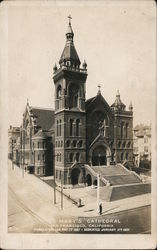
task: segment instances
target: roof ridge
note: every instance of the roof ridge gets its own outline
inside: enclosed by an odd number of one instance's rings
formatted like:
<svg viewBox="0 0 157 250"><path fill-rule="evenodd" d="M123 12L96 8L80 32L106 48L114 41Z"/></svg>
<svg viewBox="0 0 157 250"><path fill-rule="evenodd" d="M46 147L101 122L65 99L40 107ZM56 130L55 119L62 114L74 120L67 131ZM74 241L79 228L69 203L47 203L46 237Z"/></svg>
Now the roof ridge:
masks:
<svg viewBox="0 0 157 250"><path fill-rule="evenodd" d="M50 108L38 107L30 106L31 109L35 109L46 110L55 111L55 110Z"/></svg>

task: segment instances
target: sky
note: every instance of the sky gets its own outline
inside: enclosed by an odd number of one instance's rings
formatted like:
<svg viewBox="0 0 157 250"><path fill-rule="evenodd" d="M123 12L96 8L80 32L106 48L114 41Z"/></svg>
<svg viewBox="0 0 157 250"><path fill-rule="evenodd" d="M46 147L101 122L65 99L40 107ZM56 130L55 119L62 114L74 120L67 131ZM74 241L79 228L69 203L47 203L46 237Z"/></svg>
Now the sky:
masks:
<svg viewBox="0 0 157 250"><path fill-rule="evenodd" d="M134 113L134 125L141 123L149 124L154 121L155 117L156 97L156 29L156 14L155 5L152 5L152 1L111 1L83 2L75 1L64 4L58 4L52 1L51 4L40 5L38 4L33 5L10 6L8 10L8 85L9 125L18 126L22 123L22 117L28 98L30 106L50 108L54 108L54 96L53 67L59 60L65 45L65 35L68 25L68 19L67 17L70 13L72 17L72 26L74 33L74 43L82 64L85 58L87 65L88 75L86 85L86 98L94 97L97 93L99 83L101 86L101 93L110 106L115 100L117 90L120 91L121 99L126 105L127 109L131 100L132 101Z"/></svg>

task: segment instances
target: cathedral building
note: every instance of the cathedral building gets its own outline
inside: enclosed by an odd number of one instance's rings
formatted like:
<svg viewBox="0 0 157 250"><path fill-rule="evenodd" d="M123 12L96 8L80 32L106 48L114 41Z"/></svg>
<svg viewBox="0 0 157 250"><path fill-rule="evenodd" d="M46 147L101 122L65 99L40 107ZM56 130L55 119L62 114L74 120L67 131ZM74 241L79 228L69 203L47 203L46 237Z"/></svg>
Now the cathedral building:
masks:
<svg viewBox="0 0 157 250"><path fill-rule="evenodd" d="M95 171L89 167L92 166L99 166L110 167L118 163L122 163L126 161L133 161L133 108L131 103L128 111L121 100L119 90L117 93L115 102L110 107L109 105L101 94L100 88L95 97L86 100L86 95L87 63L84 61L82 65L74 45L74 34L70 19L66 36L66 43L59 62L59 67L53 66L54 74L53 78L55 86L55 170L56 180L58 183L62 181L64 185L82 183L86 180L86 169L88 164L88 170Z"/></svg>
<svg viewBox="0 0 157 250"><path fill-rule="evenodd" d="M82 65L74 45L74 33L72 27L70 17L69 19L68 29L66 33L66 40L64 49L59 60L59 66L54 66L53 70L54 72L53 79L55 87L55 110L51 110L32 107L27 103L25 111L23 115L23 119L20 136L21 145L20 150L20 165L26 168L32 166L34 174L39 176L54 175L57 185L72 186L77 184L84 185L89 185L96 184L97 174L102 174L101 181L102 185L112 184L112 180L107 180L104 176L110 175L104 171L109 171L112 176L121 175L121 182L129 183L129 179L126 176L127 174L123 167L118 165L120 163L133 162L133 108L131 103L127 111L125 104L121 100L119 91L117 92L115 102L110 106L102 96L99 85L98 93L90 99L86 99L87 63L84 61Z"/></svg>

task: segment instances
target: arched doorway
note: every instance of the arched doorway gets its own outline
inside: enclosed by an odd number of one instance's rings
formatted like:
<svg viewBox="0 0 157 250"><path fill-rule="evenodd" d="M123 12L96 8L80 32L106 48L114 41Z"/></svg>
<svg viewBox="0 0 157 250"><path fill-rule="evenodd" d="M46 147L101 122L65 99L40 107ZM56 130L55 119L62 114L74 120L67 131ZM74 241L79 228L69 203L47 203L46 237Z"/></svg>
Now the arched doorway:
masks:
<svg viewBox="0 0 157 250"><path fill-rule="evenodd" d="M106 152L106 148L104 146L100 145L101 146L98 146L93 150L92 155L92 164L93 166L97 166L106 165L107 163Z"/></svg>
<svg viewBox="0 0 157 250"><path fill-rule="evenodd" d="M92 179L90 174L89 173L86 177L86 182L88 186L91 186L92 184Z"/></svg>
<svg viewBox="0 0 157 250"><path fill-rule="evenodd" d="M74 168L71 173L71 184L74 185L78 184L79 182L80 173L80 169L78 168Z"/></svg>

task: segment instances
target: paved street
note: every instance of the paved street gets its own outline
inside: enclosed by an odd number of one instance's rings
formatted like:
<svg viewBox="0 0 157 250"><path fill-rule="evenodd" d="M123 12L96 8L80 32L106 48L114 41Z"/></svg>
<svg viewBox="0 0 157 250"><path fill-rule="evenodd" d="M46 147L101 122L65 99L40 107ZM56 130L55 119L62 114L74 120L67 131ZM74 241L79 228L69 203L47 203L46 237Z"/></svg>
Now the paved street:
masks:
<svg viewBox="0 0 157 250"><path fill-rule="evenodd" d="M89 187L86 188L63 190L72 197L76 199L77 197L81 198L83 202L83 206L79 208L65 197L63 203L64 210L61 209L61 197L59 192L57 192L57 204L53 205L53 197L54 193L53 188L48 185L33 175L25 173L23 179L22 174L22 170L15 166L13 171L11 167L11 162L9 162L9 184L8 215L8 228L9 232L50 232L71 232L67 224L69 217L72 228L77 223L81 227L81 222L86 227L89 223L88 219L93 218L97 218L101 219L108 218L119 218L120 222L120 228L124 231L119 231L119 233L127 233L127 228L128 226L132 228L128 233L149 232L150 228L149 217L150 219L150 194L138 196L113 202L103 202L103 212L102 216L98 216L97 209L96 196L89 196L90 191ZM113 227L115 228L119 228L119 224L114 223ZM64 230L59 228L58 225L65 226ZM111 231L103 229L103 233L108 233ZM105 227L108 223L101 221ZM147 218L147 222L143 220L143 218ZM78 232L76 229L73 233ZM116 229L114 233L118 233ZM63 218L63 221L59 220Z"/></svg>

